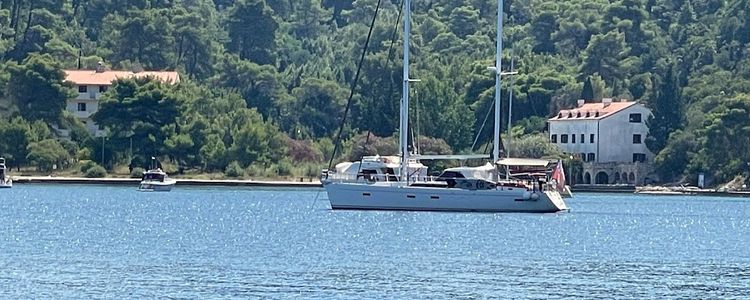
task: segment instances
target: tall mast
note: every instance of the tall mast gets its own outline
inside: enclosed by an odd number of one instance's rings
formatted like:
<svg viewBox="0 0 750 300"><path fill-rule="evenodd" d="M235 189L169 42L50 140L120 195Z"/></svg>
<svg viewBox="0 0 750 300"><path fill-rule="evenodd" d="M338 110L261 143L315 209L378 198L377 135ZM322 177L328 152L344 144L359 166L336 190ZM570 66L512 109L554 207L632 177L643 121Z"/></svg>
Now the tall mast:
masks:
<svg viewBox="0 0 750 300"><path fill-rule="evenodd" d="M499 0L498 3L497 17L498 21L496 53L495 76L495 103L494 110L495 116L493 142L493 164L497 162L500 158L499 156L500 140L500 112L501 72L502 33L503 25L502 17L503 15L503 0ZM497 170L495 171L495 180L498 181Z"/></svg>
<svg viewBox="0 0 750 300"><path fill-rule="evenodd" d="M401 179L408 186L408 163L409 159L408 146L408 118L409 96L409 55L410 33L410 23L411 9L410 0L405 0L404 7L405 12L404 15L403 64L403 88L400 109L400 124L399 128L400 132L400 146L402 154L401 169Z"/></svg>
<svg viewBox="0 0 750 300"><path fill-rule="evenodd" d="M512 124L512 110L513 92L513 88L514 78L512 77L511 78L510 86L509 91L508 118L507 134L506 143L506 157L510 158L510 148L512 136L511 128ZM512 76L514 64L513 53L513 48L511 48L511 57L510 70L509 74ZM506 180L509 180L510 171L509 166L506 166Z"/></svg>

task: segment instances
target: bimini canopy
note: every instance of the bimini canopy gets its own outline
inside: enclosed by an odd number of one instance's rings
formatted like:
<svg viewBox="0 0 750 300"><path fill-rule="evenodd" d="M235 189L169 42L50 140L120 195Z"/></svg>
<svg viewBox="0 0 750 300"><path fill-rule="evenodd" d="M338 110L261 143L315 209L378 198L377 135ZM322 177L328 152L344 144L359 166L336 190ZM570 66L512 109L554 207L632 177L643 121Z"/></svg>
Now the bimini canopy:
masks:
<svg viewBox="0 0 750 300"><path fill-rule="evenodd" d="M496 164L499 165L513 167L544 167L548 166L551 162L549 160L543 159L516 158L504 158L499 160L498 160Z"/></svg>
<svg viewBox="0 0 750 300"><path fill-rule="evenodd" d="M455 174L458 173L465 178L482 179L486 180L491 181L494 173L495 168L492 164L488 163L482 166L472 167L458 167L448 168L443 171L441 177L446 174L454 174L446 177L460 177Z"/></svg>

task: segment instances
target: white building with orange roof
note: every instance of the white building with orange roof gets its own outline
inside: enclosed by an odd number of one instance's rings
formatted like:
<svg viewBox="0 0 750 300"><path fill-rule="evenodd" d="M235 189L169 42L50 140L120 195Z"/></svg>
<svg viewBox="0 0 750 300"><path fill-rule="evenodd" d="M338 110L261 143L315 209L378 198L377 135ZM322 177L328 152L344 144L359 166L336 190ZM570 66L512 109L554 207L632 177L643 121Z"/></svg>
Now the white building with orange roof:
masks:
<svg viewBox="0 0 750 300"><path fill-rule="evenodd" d="M643 184L645 178L650 170L650 166L654 156L646 147L645 140L648 134L648 128L645 122L651 115L651 111L643 105L633 101L613 101L609 98L605 98L599 103L587 103L579 99L577 107L571 109L563 110L548 120L550 141L558 146L564 153L579 157L584 163L584 170L576 182L586 184Z"/></svg>
<svg viewBox="0 0 750 300"><path fill-rule="evenodd" d="M171 71L144 71L140 72L122 71L115 71L107 70L101 65L95 70L65 70L66 77L66 81L73 84L78 93L77 97L68 99L66 109L72 113L85 124L86 128L92 133L98 136L102 134L98 125L91 120L91 116L98 110L98 102L102 93L106 92L115 80L123 78L142 77L148 77L150 76L169 83L178 83L180 80L179 73Z"/></svg>

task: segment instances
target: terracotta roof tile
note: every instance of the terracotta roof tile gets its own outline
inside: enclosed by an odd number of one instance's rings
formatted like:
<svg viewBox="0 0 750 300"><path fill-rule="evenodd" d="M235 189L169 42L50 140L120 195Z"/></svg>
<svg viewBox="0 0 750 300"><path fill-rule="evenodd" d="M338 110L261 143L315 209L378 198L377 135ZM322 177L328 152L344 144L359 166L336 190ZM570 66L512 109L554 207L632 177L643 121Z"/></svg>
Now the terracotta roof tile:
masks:
<svg viewBox="0 0 750 300"><path fill-rule="evenodd" d="M80 85L84 84L91 85L111 85L116 79L121 78L141 77L152 76L166 82L177 83L181 80L177 72L169 71L147 71L135 73L128 71L109 71L97 72L94 70L65 70L66 76L66 81Z"/></svg>
<svg viewBox="0 0 750 300"><path fill-rule="evenodd" d="M608 105L605 106L604 103L587 103L575 108L566 110L562 110L556 115L549 119L551 121L578 120L592 120L601 119L614 114L631 106L636 104L636 102L631 101L629 102L612 102Z"/></svg>

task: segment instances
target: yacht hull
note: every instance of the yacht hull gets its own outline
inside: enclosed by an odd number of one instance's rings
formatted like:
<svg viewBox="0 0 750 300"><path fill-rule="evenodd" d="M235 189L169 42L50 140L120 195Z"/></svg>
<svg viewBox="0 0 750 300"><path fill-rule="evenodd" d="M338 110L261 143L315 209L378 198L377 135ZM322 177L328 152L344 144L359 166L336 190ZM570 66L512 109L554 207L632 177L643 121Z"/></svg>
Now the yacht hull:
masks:
<svg viewBox="0 0 750 300"><path fill-rule="evenodd" d="M4 181L0 182L0 188L11 188L12 186L12 181L8 180L9 181Z"/></svg>
<svg viewBox="0 0 750 300"><path fill-rule="evenodd" d="M138 189L140 191L161 191L166 192L171 191L176 182L141 182Z"/></svg>
<svg viewBox="0 0 750 300"><path fill-rule="evenodd" d="M332 209L376 210L440 211L469 212L532 212L539 213L563 211L568 209L558 192L552 191L543 192L539 191L530 192L522 188L504 188L481 190L470 190L454 188L399 186L395 183L379 183L369 184L338 182L329 182L324 185L327 192L330 203Z"/></svg>

